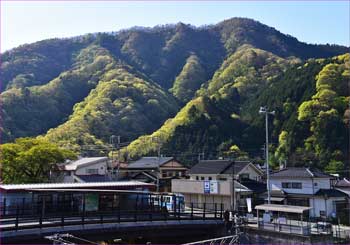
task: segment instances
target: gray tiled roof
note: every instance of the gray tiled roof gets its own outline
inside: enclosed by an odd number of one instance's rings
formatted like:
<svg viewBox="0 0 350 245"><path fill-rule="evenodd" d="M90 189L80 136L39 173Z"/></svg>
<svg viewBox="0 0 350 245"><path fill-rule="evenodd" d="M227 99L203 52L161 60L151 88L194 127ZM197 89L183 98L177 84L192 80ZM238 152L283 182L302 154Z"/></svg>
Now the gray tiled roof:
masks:
<svg viewBox="0 0 350 245"><path fill-rule="evenodd" d="M160 159L157 157L142 157L142 158L134 162L129 164L128 167L130 169L137 169L152 168L156 168L174 159L172 158L174 157L160 157Z"/></svg>
<svg viewBox="0 0 350 245"><path fill-rule="evenodd" d="M340 180L336 183L336 187L350 187L350 181L344 178L345 179Z"/></svg>
<svg viewBox="0 0 350 245"><path fill-rule="evenodd" d="M337 197L345 197L346 195L345 193L336 189L322 189L318 190L315 194L316 196L320 196Z"/></svg>
<svg viewBox="0 0 350 245"><path fill-rule="evenodd" d="M249 161L235 161L237 162L230 160L202 160L197 164L189 170L189 174L232 174L232 172L237 173L241 171L246 165L250 163Z"/></svg>
<svg viewBox="0 0 350 245"><path fill-rule="evenodd" d="M273 178L287 177L290 178L333 178L333 176L327 174L322 172L319 170L315 169L311 169L303 167L289 167L287 168L286 168L270 174L270 177Z"/></svg>

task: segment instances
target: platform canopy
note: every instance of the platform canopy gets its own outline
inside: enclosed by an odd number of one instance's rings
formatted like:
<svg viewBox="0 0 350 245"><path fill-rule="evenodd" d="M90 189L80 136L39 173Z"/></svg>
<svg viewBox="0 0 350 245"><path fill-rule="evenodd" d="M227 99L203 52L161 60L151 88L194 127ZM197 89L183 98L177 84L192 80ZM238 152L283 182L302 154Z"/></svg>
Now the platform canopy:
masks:
<svg viewBox="0 0 350 245"><path fill-rule="evenodd" d="M305 211L312 209L311 207L301 206L284 205L272 204L262 204L264 205L259 205L255 206L255 209L259 210L272 211L282 212L289 213L297 213L301 214Z"/></svg>

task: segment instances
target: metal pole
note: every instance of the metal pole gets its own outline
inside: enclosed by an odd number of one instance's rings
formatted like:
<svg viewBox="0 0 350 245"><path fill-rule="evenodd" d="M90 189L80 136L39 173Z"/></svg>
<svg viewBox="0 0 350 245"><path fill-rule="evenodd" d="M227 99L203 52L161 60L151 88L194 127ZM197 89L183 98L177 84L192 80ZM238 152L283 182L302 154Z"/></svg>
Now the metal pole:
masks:
<svg viewBox="0 0 350 245"><path fill-rule="evenodd" d="M159 192L159 186L160 170L160 140L158 140L158 157L157 172L158 170L157 177L157 192Z"/></svg>
<svg viewBox="0 0 350 245"><path fill-rule="evenodd" d="M270 176L269 169L269 157L268 140L268 112L266 107L265 117L266 135L266 165L267 179L267 183L268 199L268 204L272 203L271 202L270 193L270 181L269 174Z"/></svg>

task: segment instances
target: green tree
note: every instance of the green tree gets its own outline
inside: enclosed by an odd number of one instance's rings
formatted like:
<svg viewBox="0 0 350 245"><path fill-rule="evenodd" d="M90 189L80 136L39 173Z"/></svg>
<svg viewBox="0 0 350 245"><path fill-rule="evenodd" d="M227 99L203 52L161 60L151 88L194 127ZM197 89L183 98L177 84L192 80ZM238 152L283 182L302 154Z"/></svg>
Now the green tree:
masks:
<svg viewBox="0 0 350 245"><path fill-rule="evenodd" d="M67 159L75 159L76 155L72 152L68 150L60 148L56 145L42 139L30 138L19 138L13 143L2 144L0 148L2 164L1 168L2 174L2 181L7 184L30 183L35 183L48 182L50 175L50 171L55 170L56 164L64 161Z"/></svg>

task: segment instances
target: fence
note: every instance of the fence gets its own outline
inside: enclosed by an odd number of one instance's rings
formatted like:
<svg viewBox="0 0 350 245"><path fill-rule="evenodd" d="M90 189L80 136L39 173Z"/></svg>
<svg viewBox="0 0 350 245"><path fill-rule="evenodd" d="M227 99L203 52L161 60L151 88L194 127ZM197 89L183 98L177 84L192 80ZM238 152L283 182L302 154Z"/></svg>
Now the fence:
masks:
<svg viewBox="0 0 350 245"><path fill-rule="evenodd" d="M215 208L207 210L206 205L201 209L193 208L198 204L194 203L185 203L184 208L179 205L170 210L165 207L151 205L137 206L126 208L118 205L111 209L105 210L98 210L88 211L89 204L84 202L82 208L67 208L72 206L64 202L57 205L34 204L30 206L26 205L19 205L10 208L5 206L0 208L0 213L2 214L0 227L2 231L36 228L75 225L95 224L116 223L128 222L147 221L188 220L216 220L223 219L223 204L207 204Z"/></svg>

